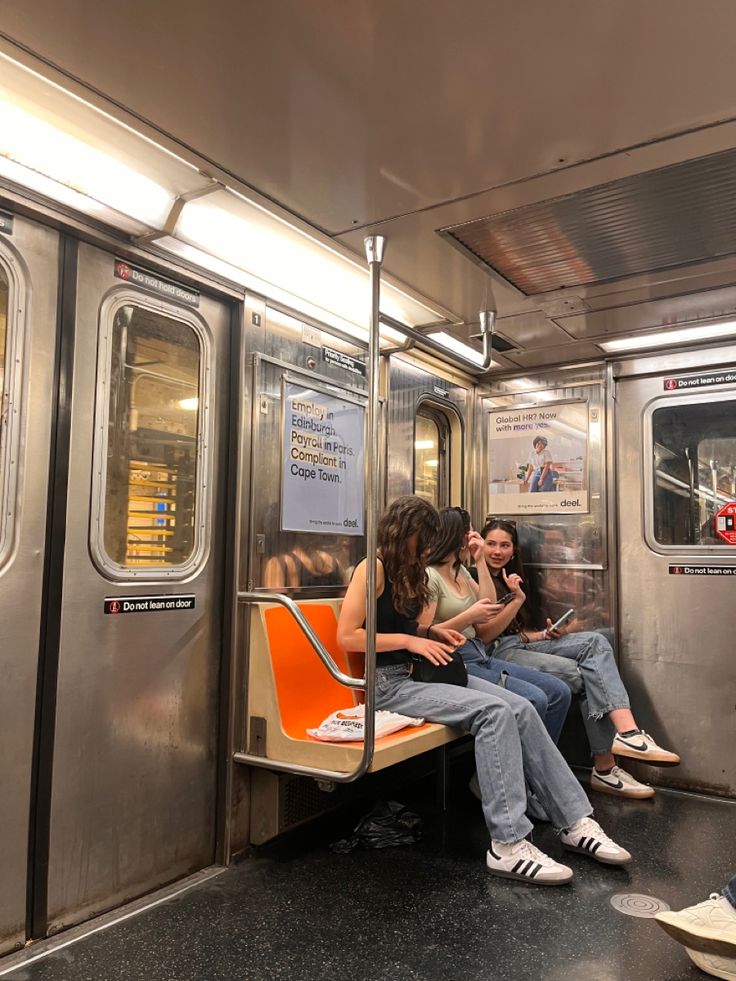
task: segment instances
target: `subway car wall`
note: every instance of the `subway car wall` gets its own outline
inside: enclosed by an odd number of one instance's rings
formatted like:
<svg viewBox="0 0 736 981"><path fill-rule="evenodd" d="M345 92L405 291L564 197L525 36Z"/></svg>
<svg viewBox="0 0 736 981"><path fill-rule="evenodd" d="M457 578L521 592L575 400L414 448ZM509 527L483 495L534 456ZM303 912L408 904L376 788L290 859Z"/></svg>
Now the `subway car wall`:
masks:
<svg viewBox="0 0 736 981"><path fill-rule="evenodd" d="M305 733L330 711L360 705L364 663L338 646L335 622L354 568L365 553L365 512L406 494L468 509L477 528L491 515L516 523L534 629L573 609L572 631L599 631L610 641L640 724L683 756L679 768L626 767L653 786L734 801L736 785L732 598L736 561L736 349L727 315L735 309L733 259L706 255L715 265L684 276L680 297L667 293L667 271L655 282L598 282L578 294L531 284L526 293L496 273L502 304L491 342L470 315L384 275L377 439L368 439L368 276L353 250L355 231L328 237L190 154L181 157L125 123L113 189L83 174L84 153L67 180L53 180L36 161L2 155L0 181L0 667L0 793L4 819L0 845L0 955L47 939L213 866L223 866L379 785L391 787L435 771L442 786L458 733L438 724L378 745L365 775L356 780L362 748L321 744ZM674 339L667 353L618 354L602 345L631 330L654 342L653 323L718 321L722 338ZM692 166L674 175L696 190L732 158L711 133ZM563 227L590 198L568 199L564 175L552 174L536 187ZM447 267L456 271L480 243L455 211L435 242L456 241ZM492 208L522 223L505 231L511 238L541 219L519 190L498 195ZM643 194L602 162L582 182L618 193ZM590 762L573 713L563 745L571 763L585 770ZM649 163L654 190L666 188L674 160L663 151ZM376 500L364 501L363 478L369 452L377 460ZM102 114L98 152L110 151L115 120ZM472 287L449 292L484 298L487 262ZM282 256L280 274L271 277L263 256ZM295 602L310 635L279 603ZM49 116L62 96L45 91ZM494 361L487 371L479 367L490 344ZM41 76L22 91L31 103ZM500 240L491 220L488 242Z"/></svg>

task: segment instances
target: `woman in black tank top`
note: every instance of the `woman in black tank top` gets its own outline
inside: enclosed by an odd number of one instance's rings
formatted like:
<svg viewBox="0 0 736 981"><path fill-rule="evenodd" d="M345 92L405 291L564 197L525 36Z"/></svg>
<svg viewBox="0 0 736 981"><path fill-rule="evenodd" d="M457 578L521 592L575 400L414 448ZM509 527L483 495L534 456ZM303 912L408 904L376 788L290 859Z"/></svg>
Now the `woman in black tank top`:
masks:
<svg viewBox="0 0 736 981"><path fill-rule="evenodd" d="M578 782L556 748L531 704L517 695L470 675L467 687L441 683L423 683L412 680L410 656L422 657L437 665L450 662L452 649L465 641L463 635L454 630L429 625L417 628L418 610L428 605L429 592L426 574L426 558L439 529L439 515L427 501L411 495L396 499L382 516L378 528L376 665L375 708L452 726L473 735L479 789L491 842L485 861L490 873L538 884L559 885L573 878L571 869L554 861L525 839L533 827L527 816L527 784L543 809L560 830L563 846L580 851L586 842L593 841L587 853L609 864L625 864L632 857L608 838L591 816L592 809ZM347 651L366 652L366 560L357 565L343 603L337 629L337 642Z"/></svg>

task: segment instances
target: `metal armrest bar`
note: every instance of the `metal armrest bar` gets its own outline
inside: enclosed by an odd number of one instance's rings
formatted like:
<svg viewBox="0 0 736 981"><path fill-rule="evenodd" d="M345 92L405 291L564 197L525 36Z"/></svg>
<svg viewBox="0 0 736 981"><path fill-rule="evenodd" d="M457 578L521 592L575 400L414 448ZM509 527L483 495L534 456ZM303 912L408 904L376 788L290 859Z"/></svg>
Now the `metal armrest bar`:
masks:
<svg viewBox="0 0 736 981"><path fill-rule="evenodd" d="M368 738L363 741L363 749L361 759L357 767L352 771L338 771L315 768L294 763L279 761L243 752L235 752L232 757L234 761L264 768L278 772L285 772L321 780L328 780L338 783L347 783L356 780L367 772L373 759L374 747L374 725L369 725L366 717L365 729ZM333 678L340 683L348 687L366 690L366 681L344 674L336 664L315 633L295 602L289 597L278 593L256 592L237 592L238 601L244 603L263 602L280 604L289 610L319 657ZM366 715L372 710L373 700L371 691L366 691Z"/></svg>
<svg viewBox="0 0 736 981"><path fill-rule="evenodd" d="M237 597L239 602L248 603L259 602L280 604L286 608L295 619L311 645L332 677L341 684L348 687L365 690L366 684L364 678L355 678L342 672L313 630L294 600L284 594L260 592L238 592Z"/></svg>

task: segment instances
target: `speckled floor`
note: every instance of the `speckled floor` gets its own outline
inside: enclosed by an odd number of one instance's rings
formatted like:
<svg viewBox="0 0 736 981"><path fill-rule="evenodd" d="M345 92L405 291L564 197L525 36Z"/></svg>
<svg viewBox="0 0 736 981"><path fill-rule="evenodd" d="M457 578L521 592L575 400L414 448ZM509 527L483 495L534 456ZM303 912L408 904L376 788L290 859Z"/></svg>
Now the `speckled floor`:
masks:
<svg viewBox="0 0 736 981"><path fill-rule="evenodd" d="M453 808L444 818L431 807L431 794L416 787L413 807L426 817L425 839L417 846L334 855L326 843L349 832L353 814L265 847L240 864L178 898L5 975L9 981L285 981L498 981L694 981L706 977L691 965L683 951L650 920L626 916L611 908L610 899L616 893L640 893L662 899L676 909L700 900L724 883L736 866L736 805L659 793L654 801L623 803L593 794L597 817L636 856L628 871L604 867L580 855L566 858L576 872L573 885L555 889L536 888L490 877L484 869L486 834L479 807L459 780L453 783ZM535 833L535 842L557 856L561 851L550 827L541 825Z"/></svg>

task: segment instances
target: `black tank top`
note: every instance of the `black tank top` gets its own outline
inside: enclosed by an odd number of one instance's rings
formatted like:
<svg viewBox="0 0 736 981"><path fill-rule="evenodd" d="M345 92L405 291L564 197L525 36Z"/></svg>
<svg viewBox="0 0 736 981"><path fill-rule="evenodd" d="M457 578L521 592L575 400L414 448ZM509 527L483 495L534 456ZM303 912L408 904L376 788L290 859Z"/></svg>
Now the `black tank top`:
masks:
<svg viewBox="0 0 736 981"><path fill-rule="evenodd" d="M299 588L310 587L320 587L343 586L344 584L339 568L336 566L326 572L320 573L315 570L310 570L295 553L289 553L294 564L299 586ZM286 581L286 570L284 566L284 560L280 559L284 573L284 581Z"/></svg>
<svg viewBox="0 0 736 981"><path fill-rule="evenodd" d="M419 613L418 605L408 616L396 610L394 603L392 584L384 573L384 590L377 599L377 633L401 633L416 636L417 632L417 617ZM377 667L393 664L405 664L413 657L407 649L401 649L392 651L378 652L376 658Z"/></svg>

